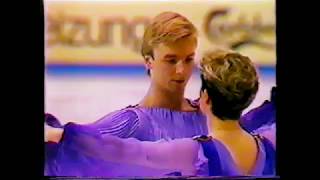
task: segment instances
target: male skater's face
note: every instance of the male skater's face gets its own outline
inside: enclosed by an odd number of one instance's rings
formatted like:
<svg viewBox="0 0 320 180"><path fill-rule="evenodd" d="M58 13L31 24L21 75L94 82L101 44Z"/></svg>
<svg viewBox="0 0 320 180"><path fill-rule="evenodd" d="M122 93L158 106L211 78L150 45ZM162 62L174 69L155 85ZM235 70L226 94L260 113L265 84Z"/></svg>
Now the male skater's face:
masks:
<svg viewBox="0 0 320 180"><path fill-rule="evenodd" d="M161 43L155 46L153 49L154 60L148 61L150 69L152 82L155 85L166 90L177 92L176 91L183 93L185 87L192 73L194 66L194 61L195 53L197 46L197 40L195 36L190 36L185 38L184 38L172 43Z"/></svg>

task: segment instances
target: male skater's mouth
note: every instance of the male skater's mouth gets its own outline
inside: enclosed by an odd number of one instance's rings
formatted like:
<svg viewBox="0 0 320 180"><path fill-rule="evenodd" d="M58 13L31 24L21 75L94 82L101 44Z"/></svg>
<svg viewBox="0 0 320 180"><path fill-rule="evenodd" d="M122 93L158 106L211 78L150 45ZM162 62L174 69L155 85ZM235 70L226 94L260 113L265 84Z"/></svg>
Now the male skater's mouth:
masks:
<svg viewBox="0 0 320 180"><path fill-rule="evenodd" d="M185 80L172 80L175 82L180 84L185 82Z"/></svg>

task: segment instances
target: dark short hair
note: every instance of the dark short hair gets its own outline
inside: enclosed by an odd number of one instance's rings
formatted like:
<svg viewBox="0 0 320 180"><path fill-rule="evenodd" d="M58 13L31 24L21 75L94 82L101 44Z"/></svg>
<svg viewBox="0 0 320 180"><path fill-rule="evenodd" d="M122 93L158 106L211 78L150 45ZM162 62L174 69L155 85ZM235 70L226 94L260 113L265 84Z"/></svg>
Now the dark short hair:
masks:
<svg viewBox="0 0 320 180"><path fill-rule="evenodd" d="M201 60L201 78L202 84L201 91L207 90L210 99L212 103L212 113L222 120L228 119L229 120L238 120L242 113L242 111L250 105L254 99L258 90L259 84L257 72L253 64L249 58L238 53L220 50L219 50L206 53Z"/></svg>

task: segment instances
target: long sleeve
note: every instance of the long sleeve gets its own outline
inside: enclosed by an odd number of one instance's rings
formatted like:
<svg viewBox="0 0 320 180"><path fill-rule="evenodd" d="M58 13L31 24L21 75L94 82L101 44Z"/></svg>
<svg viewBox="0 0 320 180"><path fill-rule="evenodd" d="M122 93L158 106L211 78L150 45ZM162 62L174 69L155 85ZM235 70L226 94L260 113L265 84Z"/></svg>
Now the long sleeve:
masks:
<svg viewBox="0 0 320 180"><path fill-rule="evenodd" d="M72 158L73 160L72 164L77 164L82 171L84 166L88 167L90 166L86 164L92 160L89 159L95 159L93 166L96 168L103 168L104 170L103 174L110 173L114 175L126 175L133 176L142 174L147 175L165 176L167 174L175 172L179 172L183 175L193 175L197 172L193 164L197 160L199 144L191 139L186 138L169 141L160 141L154 142L144 141L140 141L134 138L124 139L114 136L108 134L103 136L93 128L88 128L88 127L71 123L68 123L65 127L64 134L60 146L60 155L57 156L58 163L65 163L67 166L66 158ZM84 170L91 173L90 168ZM140 171L136 173L136 169L140 169Z"/></svg>
<svg viewBox="0 0 320 180"><path fill-rule="evenodd" d="M110 135L102 135L94 128L83 125L78 125L74 123L69 123L64 126L64 133L60 142L56 145L48 144L50 146L58 150L46 161L47 175L71 176L93 176L116 177L148 176L161 177L177 172L183 175L194 175L196 172L193 164L197 158L199 145L191 139L186 138L169 141L160 141L154 142L140 141L134 138L124 139Z"/></svg>
<svg viewBox="0 0 320 180"><path fill-rule="evenodd" d="M276 122L276 87L273 87L271 91L271 101L267 100L261 105L253 109L241 117L240 122L241 126L246 130L249 132L252 132L266 125L269 125Z"/></svg>
<svg viewBox="0 0 320 180"><path fill-rule="evenodd" d="M254 131L254 133L259 134L264 137L268 139L272 144L274 147L275 149L276 147L276 123L272 123L271 125L267 125L263 126L258 129Z"/></svg>
<svg viewBox="0 0 320 180"><path fill-rule="evenodd" d="M252 132L256 130L265 125L270 124L275 122L275 106L274 102L266 101L262 104L262 105L256 108L252 109L252 110L241 117L240 123L243 128L249 132Z"/></svg>

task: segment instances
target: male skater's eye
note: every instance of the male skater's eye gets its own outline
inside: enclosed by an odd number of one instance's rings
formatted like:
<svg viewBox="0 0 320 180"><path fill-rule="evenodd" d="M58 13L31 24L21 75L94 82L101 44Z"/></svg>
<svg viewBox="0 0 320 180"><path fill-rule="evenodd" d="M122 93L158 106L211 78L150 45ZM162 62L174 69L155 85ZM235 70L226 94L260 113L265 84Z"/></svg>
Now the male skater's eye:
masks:
<svg viewBox="0 0 320 180"><path fill-rule="evenodd" d="M194 61L194 58L187 58L186 61L188 63L192 63L190 62Z"/></svg>
<svg viewBox="0 0 320 180"><path fill-rule="evenodd" d="M167 61L171 64L176 64L177 62L177 60L175 59L170 59Z"/></svg>

